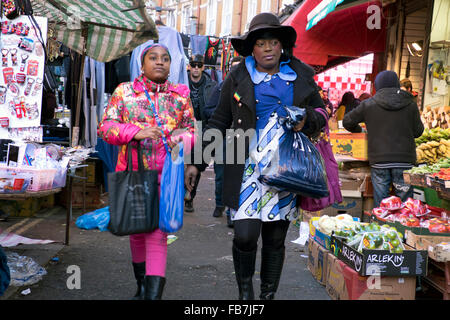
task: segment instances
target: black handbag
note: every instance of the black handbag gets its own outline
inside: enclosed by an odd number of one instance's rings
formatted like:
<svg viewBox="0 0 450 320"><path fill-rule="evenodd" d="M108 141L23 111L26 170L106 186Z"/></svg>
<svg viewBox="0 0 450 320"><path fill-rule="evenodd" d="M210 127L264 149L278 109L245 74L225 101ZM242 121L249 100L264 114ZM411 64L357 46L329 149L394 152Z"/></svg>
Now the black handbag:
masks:
<svg viewBox="0 0 450 320"><path fill-rule="evenodd" d="M144 170L142 150L139 142L137 147L138 153L138 171L133 171L132 162L132 153L133 145L129 143L127 149L127 167L124 171L110 172L108 175L110 220L108 227L109 231L115 235L120 236L150 232L158 228L159 224L159 205L158 182L158 170Z"/></svg>

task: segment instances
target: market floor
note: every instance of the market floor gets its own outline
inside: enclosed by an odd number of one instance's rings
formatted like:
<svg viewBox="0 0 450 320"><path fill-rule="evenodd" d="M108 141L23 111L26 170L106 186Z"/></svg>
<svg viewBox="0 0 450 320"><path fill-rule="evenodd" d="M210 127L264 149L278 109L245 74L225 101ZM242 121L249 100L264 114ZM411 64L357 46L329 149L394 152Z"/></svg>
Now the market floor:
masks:
<svg viewBox="0 0 450 320"><path fill-rule="evenodd" d="M29 256L45 267L47 273L42 280L31 286L18 288L9 286L6 299L13 300L127 300L134 295L136 287L132 269L128 237L117 237L107 232L78 229L72 221L70 232L70 246L62 245L65 233L65 208L55 208L38 215L30 220L35 221L44 215L44 218L20 235L37 239L50 239L58 242L45 245L22 245L4 250ZM175 234L178 238L168 246L167 281L162 299L179 300L235 300L237 296L237 289L231 253L231 243L233 236L233 229L227 228L225 215L220 218L211 217L214 207L214 172L208 169L202 176L197 195L194 201L195 213L186 213L182 230ZM299 228L291 224L286 241L286 256L284 268L276 298L282 300L329 300L326 290L312 276L307 267L307 253L297 244L290 242L298 238ZM255 295L259 295L259 271L254 276ZM9 225L20 223L20 219L10 219ZM260 256L258 252L256 271L259 270ZM80 211L74 211L74 222L79 215ZM20 293L29 288L31 292L26 295ZM8 227L0 222L0 230ZM74 277L79 270L79 281ZM58 261L51 261L55 256Z"/></svg>

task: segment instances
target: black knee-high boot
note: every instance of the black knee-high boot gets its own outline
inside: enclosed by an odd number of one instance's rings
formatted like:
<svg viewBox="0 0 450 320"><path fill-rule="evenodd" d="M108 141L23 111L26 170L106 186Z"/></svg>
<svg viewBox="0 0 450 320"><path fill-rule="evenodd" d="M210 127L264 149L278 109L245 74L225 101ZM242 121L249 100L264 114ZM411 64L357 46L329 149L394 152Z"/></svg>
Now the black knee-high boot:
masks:
<svg viewBox="0 0 450 320"><path fill-rule="evenodd" d="M255 271L255 265L257 249L253 251L248 252L242 251L237 248L233 244L232 251L233 255L233 259L235 270L236 279L238 284L239 292L239 300L254 300L254 295L252 279Z"/></svg>
<svg viewBox="0 0 450 320"><path fill-rule="evenodd" d="M278 287L281 274L283 266L285 255L285 249L284 247L281 249L274 250L272 249L262 248L261 273L260 272L261 283L261 289L260 300L273 300Z"/></svg>
<svg viewBox="0 0 450 320"><path fill-rule="evenodd" d="M161 300L162 295L165 283L165 279L164 277L156 276L152 276L146 275L144 281L144 295L143 299L146 300Z"/></svg>
<svg viewBox="0 0 450 320"><path fill-rule="evenodd" d="M135 300L139 300L142 299L144 291L144 281L146 269L146 265L144 261L140 263L132 263L134 272L135 278L137 282L137 290L135 296L131 299Z"/></svg>

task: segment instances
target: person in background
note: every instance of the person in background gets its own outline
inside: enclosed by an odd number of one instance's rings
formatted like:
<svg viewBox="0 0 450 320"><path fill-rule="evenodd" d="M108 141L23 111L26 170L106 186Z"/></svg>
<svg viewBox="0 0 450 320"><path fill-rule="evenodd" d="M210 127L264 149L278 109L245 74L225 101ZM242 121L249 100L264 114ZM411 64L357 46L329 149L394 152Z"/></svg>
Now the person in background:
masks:
<svg viewBox="0 0 450 320"><path fill-rule="evenodd" d="M328 90L323 90L319 85L319 93L325 105L325 108L327 111L330 118L332 116L334 112L334 108L333 104L328 98Z"/></svg>
<svg viewBox="0 0 450 320"><path fill-rule="evenodd" d="M222 198L223 188L223 178L224 164L215 162L214 164L215 178L215 195L216 207L213 213L213 217L221 217L225 208L223 204ZM223 82L215 86L208 100L205 110L205 114L208 121L211 117L218 104ZM231 59L230 64L230 70L241 62L245 60L243 56L236 56ZM233 227L233 222L230 216L230 211L229 208L226 212L227 218L227 226L231 228ZM224 150L223 154L225 155L225 144L224 146Z"/></svg>
<svg viewBox="0 0 450 320"><path fill-rule="evenodd" d="M416 103L417 103L417 98L418 94L415 90L414 92L413 89L412 82L407 78L400 80L400 88L405 91L409 92L413 97Z"/></svg>
<svg viewBox="0 0 450 320"><path fill-rule="evenodd" d="M188 72L190 95L196 121L201 121L202 128L205 128L208 120L208 118L205 113L206 104L208 99L217 82L213 81L209 75L205 72L204 57L198 54L191 57L189 64L189 70ZM190 192L186 192L185 201L185 212L194 212L193 203L201 175L198 175L195 187Z"/></svg>
<svg viewBox="0 0 450 320"><path fill-rule="evenodd" d="M260 13L251 20L248 32L242 36L230 39L234 49L246 59L232 70L225 79L217 107L207 125L207 129L217 129L226 137L227 154L234 155L233 159L229 159L225 162L223 204L231 209L231 218L234 222L234 233L232 253L238 290L240 300L254 300L253 281L259 236L262 236L261 263L261 286L260 299L274 299L279 283L285 256L285 241L290 222L298 216L297 195L287 192L279 192L261 183L258 178L266 167L263 161L255 163L258 152L268 152L275 136L283 134L284 129L277 119L288 116L284 106L306 106L306 117L293 130L311 136L317 135L326 124L326 118L314 108L323 108L323 103L314 80L314 70L293 56L292 52L297 36L295 29L290 26L281 25L276 15L269 13ZM188 190L192 189L199 172L204 171L208 165L204 160L202 164L187 165L185 172L185 185ZM209 141L203 141L202 146L203 151L209 146ZM231 133L242 131L252 134Z"/></svg>
<svg viewBox="0 0 450 320"><path fill-rule="evenodd" d="M416 152L415 139L422 135L424 127L420 118L419 110L411 94L401 89L397 74L392 71L382 71L377 76L374 83L376 91L374 96L363 101L357 108L345 115L343 125L346 130L357 133L362 131L359 123L365 123L368 137L368 158L371 168L371 176L374 192L374 207L378 207L383 199L389 196L391 183L392 183L395 194L404 201L413 196L413 188L404 182L403 171L412 168L416 161Z"/></svg>
<svg viewBox="0 0 450 320"><path fill-rule="evenodd" d="M338 108L336 112L336 117L337 121L339 121L343 120L344 116L358 106L360 102L355 98L354 94L350 91L347 92L346 91L342 97L342 98Z"/></svg>
<svg viewBox="0 0 450 320"><path fill-rule="evenodd" d="M141 52L141 74L132 82L121 83L115 90L110 100L98 129L99 136L107 143L120 146L120 150L116 167L116 171L127 170L127 145L131 143L141 145L143 156L143 163L146 169L158 171L158 181L160 181L166 155L166 149L161 138L164 133L171 148L181 141L192 146L195 138L195 122L187 85L173 84L168 79L171 62L171 58L168 48L161 44L151 44ZM158 229L149 233L135 234L129 236L133 269L137 284L135 299L154 300L161 299L165 281L167 254L167 234ZM148 92L153 103L158 106L157 111L162 123L162 130L158 124L145 92ZM137 159L133 163L133 170L137 170ZM137 158L137 151L133 149L133 159ZM176 135L174 131L183 131Z"/></svg>

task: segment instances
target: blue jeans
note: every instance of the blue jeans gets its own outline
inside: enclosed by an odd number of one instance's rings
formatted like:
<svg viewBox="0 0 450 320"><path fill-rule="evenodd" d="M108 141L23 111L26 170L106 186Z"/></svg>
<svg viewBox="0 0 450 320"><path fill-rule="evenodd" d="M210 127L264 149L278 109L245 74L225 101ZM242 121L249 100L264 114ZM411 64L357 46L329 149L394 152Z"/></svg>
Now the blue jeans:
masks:
<svg viewBox="0 0 450 320"><path fill-rule="evenodd" d="M371 168L371 178L374 191L374 207L379 207L381 201L386 198L390 196L390 187L392 182L395 195L401 198L404 203L409 197L413 198L413 187L405 183L403 177L403 171L408 169L401 168L387 169L379 169Z"/></svg>

